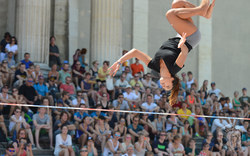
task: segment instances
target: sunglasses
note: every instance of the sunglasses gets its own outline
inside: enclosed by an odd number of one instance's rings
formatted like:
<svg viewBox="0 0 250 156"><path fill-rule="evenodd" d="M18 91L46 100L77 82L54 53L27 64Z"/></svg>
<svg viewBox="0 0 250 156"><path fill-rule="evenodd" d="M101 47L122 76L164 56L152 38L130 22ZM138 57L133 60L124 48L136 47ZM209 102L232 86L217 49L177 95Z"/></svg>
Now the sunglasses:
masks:
<svg viewBox="0 0 250 156"><path fill-rule="evenodd" d="M120 137L120 135L116 134L115 135L116 137Z"/></svg>
<svg viewBox="0 0 250 156"><path fill-rule="evenodd" d="M27 82L34 82L32 80L28 80Z"/></svg>
<svg viewBox="0 0 250 156"><path fill-rule="evenodd" d="M9 152L15 152L15 150L9 150Z"/></svg>
<svg viewBox="0 0 250 156"><path fill-rule="evenodd" d="M80 150L80 152L89 152L86 150Z"/></svg>

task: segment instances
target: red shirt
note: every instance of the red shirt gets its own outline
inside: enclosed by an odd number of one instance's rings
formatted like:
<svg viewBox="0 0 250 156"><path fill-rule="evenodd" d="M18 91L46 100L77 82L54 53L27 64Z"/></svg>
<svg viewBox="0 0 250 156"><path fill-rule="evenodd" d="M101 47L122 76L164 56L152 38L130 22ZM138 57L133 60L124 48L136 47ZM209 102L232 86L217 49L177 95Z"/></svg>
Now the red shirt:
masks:
<svg viewBox="0 0 250 156"><path fill-rule="evenodd" d="M131 64L132 75L134 76L136 73L140 72L144 72L144 68L142 64L135 65L137 64L135 63L133 64Z"/></svg>
<svg viewBox="0 0 250 156"><path fill-rule="evenodd" d="M65 84L61 84L60 87L60 89L63 89L63 91L67 91L68 93L72 95L75 94L74 86L71 84L72 85Z"/></svg>

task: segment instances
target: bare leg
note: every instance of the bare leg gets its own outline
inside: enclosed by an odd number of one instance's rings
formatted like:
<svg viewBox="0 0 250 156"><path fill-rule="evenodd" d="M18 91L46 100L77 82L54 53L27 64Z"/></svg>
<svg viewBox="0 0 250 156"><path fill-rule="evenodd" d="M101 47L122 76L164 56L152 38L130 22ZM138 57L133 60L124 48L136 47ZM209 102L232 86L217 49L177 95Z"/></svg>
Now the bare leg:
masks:
<svg viewBox="0 0 250 156"><path fill-rule="evenodd" d="M170 9L166 14L166 16L169 22L176 31L177 33L181 34L186 33L188 37L189 36L193 34L193 33L197 31L197 27L194 24L187 20L188 19L194 16L198 15L203 16L207 11L209 4L209 0L202 0L202 2L200 6L193 8L182 8Z"/></svg>
<svg viewBox="0 0 250 156"><path fill-rule="evenodd" d="M38 149L42 149L41 148L39 144L39 140L40 128L36 128L35 133L36 145Z"/></svg>
<svg viewBox="0 0 250 156"><path fill-rule="evenodd" d="M26 131L28 135L30 141L32 145L34 145L34 141L31 129L29 128L30 129L26 129Z"/></svg>

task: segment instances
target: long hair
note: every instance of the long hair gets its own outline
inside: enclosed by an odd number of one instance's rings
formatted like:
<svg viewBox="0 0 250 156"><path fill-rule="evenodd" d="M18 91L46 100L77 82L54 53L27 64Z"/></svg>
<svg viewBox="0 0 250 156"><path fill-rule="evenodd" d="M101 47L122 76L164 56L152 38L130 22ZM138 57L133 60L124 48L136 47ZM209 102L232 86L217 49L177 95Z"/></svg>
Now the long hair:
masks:
<svg viewBox="0 0 250 156"><path fill-rule="evenodd" d="M171 93L169 97L169 102L172 107L176 102L178 97L178 93L180 89L181 85L180 83L180 79L176 76L173 76L174 80L173 81L173 87L171 91Z"/></svg>

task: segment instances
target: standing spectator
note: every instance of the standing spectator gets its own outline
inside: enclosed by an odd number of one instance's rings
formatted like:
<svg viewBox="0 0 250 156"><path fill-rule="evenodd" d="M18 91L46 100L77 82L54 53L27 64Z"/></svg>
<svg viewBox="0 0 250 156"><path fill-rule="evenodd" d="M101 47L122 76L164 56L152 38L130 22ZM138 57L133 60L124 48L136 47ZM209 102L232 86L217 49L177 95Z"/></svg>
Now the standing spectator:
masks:
<svg viewBox="0 0 250 156"><path fill-rule="evenodd" d="M76 94L76 90L74 84L73 84L70 76L67 76L66 79L66 83L60 85L60 92L62 93L64 91L68 92L70 95L71 96L75 96Z"/></svg>
<svg viewBox="0 0 250 156"><path fill-rule="evenodd" d="M67 125L62 125L61 128L61 134L56 135L56 142L54 154L56 156L75 156L75 153L72 147L72 139L70 135L68 135L68 129Z"/></svg>
<svg viewBox="0 0 250 156"><path fill-rule="evenodd" d="M110 62L108 61L104 61L103 64L103 66L98 69L98 75L96 79L97 79L98 85L100 85L102 83L106 83L106 79L109 74L109 73L108 69L109 65Z"/></svg>
<svg viewBox="0 0 250 156"><path fill-rule="evenodd" d="M187 73L188 79L186 83L187 83L187 89L190 89L191 88L191 84L195 83L197 87L198 85L198 84L197 80L193 77L193 73L190 71L188 72Z"/></svg>
<svg viewBox="0 0 250 156"><path fill-rule="evenodd" d="M131 66L130 66L132 71L132 75L135 76L136 73L141 72L142 72L143 75L144 73L144 68L142 64L140 64L139 59L135 58L135 63L131 64Z"/></svg>
<svg viewBox="0 0 250 156"><path fill-rule="evenodd" d="M7 154L4 155L0 155L3 156L14 156L15 152L15 150L13 144L10 144L6 147L5 152Z"/></svg>
<svg viewBox="0 0 250 156"><path fill-rule="evenodd" d="M183 145L181 143L181 139L179 135L175 135L173 139L173 143L170 143L169 146L169 150L172 155L177 156L177 155L179 156L183 156L185 155L185 151Z"/></svg>
<svg viewBox="0 0 250 156"><path fill-rule="evenodd" d="M142 82L145 88L148 87L152 88L153 89L157 89L158 87L158 85L153 81L152 80L151 74L149 73L147 73L146 76L146 78L142 80Z"/></svg>
<svg viewBox="0 0 250 156"><path fill-rule="evenodd" d="M68 63L64 63L62 68L59 72L59 83L61 83L65 84L66 78L67 77L71 77L71 74L69 70L69 64Z"/></svg>
<svg viewBox="0 0 250 156"><path fill-rule="evenodd" d="M33 139L33 135L31 130L31 126L26 122L25 118L23 118L21 109L17 107L14 112L14 116L13 114L10 118L9 129L10 134L18 133L21 128L25 128L25 133L26 131L29 137L30 142L31 142L33 147L35 147L34 141Z"/></svg>
<svg viewBox="0 0 250 156"><path fill-rule="evenodd" d="M6 54L5 49L6 45L10 43L11 41L11 36L9 32L7 32L4 34L4 38L0 43L0 51L1 49L0 53L1 51L0 58L0 62L2 62L2 61L5 57Z"/></svg>
<svg viewBox="0 0 250 156"><path fill-rule="evenodd" d="M24 55L24 59L19 62L26 64L25 65L27 70L30 66L30 64L34 64L32 63L34 62L30 61L30 53L25 53Z"/></svg>
<svg viewBox="0 0 250 156"><path fill-rule="evenodd" d="M120 137L120 132L115 132L112 139L109 139L106 144L104 149L103 154L105 156L116 156L120 155L121 151L120 150L120 142L118 141Z"/></svg>
<svg viewBox="0 0 250 156"><path fill-rule="evenodd" d="M115 83L116 96L118 95L116 94L123 93L124 92L126 87L127 87L128 83L128 81L126 79L125 73L124 73L120 76L120 80L119 78Z"/></svg>
<svg viewBox="0 0 250 156"><path fill-rule="evenodd" d="M156 156L169 155L168 150L167 152L168 144L166 140L166 132L164 131L160 131L159 134L159 139L155 140L153 144L154 153L158 155Z"/></svg>
<svg viewBox="0 0 250 156"><path fill-rule="evenodd" d="M14 56L17 56L18 52L18 48L17 41L16 37L12 36L11 39L10 43L6 45L5 50L6 53L11 52L13 53L12 59L14 60Z"/></svg>
<svg viewBox="0 0 250 156"><path fill-rule="evenodd" d="M59 77L59 72L57 70L57 64L53 64L50 71L49 70L48 76L48 80L50 81L54 81L52 82L58 83Z"/></svg>
<svg viewBox="0 0 250 156"><path fill-rule="evenodd" d="M10 67L15 66L16 63L14 59L13 58L14 54L13 56L14 53L12 51L8 51L10 52L7 52L7 58L4 59L3 62L6 61L8 65L8 68L12 68Z"/></svg>
<svg viewBox="0 0 250 156"><path fill-rule="evenodd" d="M15 75L14 82L13 80L13 85L14 87L18 87L18 88L23 85L24 81L26 80L27 74L25 68L25 64L21 63L20 66L20 67L17 71L16 69ZM33 82L33 79L32 80Z"/></svg>
<svg viewBox="0 0 250 156"><path fill-rule="evenodd" d="M35 68L33 72L32 73L32 77L35 83L38 83L38 80L39 76L43 76L43 74L41 70L40 69L40 65L35 65Z"/></svg>
<svg viewBox="0 0 250 156"><path fill-rule="evenodd" d="M33 116L33 123L35 127L35 134L36 144L38 149L42 149L41 148L39 144L39 139L40 131L41 129L45 129L49 134L50 144L50 148L53 149L54 149L53 146L53 138L52 127L50 121L50 117L47 113L46 115L46 109L42 107L41 106L38 110L38 113Z"/></svg>
<svg viewBox="0 0 250 156"><path fill-rule="evenodd" d="M138 143L137 141L135 144L135 154L138 156L144 156L146 151L152 151L152 148L149 141L151 139L146 137L145 137L143 133L139 133Z"/></svg>
<svg viewBox="0 0 250 156"><path fill-rule="evenodd" d="M127 82L130 82L131 79L133 79L133 77L130 71L130 67L128 66L126 66L125 69L124 73L126 78Z"/></svg>
<svg viewBox="0 0 250 156"><path fill-rule="evenodd" d="M97 60L96 60L92 62L92 66L89 71L91 75L91 77L92 79L96 79L98 75L98 66L99 64Z"/></svg>
<svg viewBox="0 0 250 156"><path fill-rule="evenodd" d="M80 90L80 83L84 78L85 77L84 74L86 72L84 67L82 67L80 61L77 61L72 67L72 75L73 81L75 84L78 90L79 88Z"/></svg>
<svg viewBox="0 0 250 156"><path fill-rule="evenodd" d="M59 50L57 46L55 44L56 39L55 36L51 36L50 39L49 55L49 64L50 68L53 64L57 64L59 67L61 64L60 57L59 57L60 55Z"/></svg>
<svg viewBox="0 0 250 156"><path fill-rule="evenodd" d="M224 97L224 95L221 91L220 89L216 88L216 84L217 83L213 82L211 84L211 90L208 91L209 94L214 93L215 93L215 94L219 99L220 96Z"/></svg>
<svg viewBox="0 0 250 156"><path fill-rule="evenodd" d="M250 97L248 96L247 95L247 89L245 88L242 89L242 94L243 94L239 99L239 100L241 104L241 108L243 109L245 105L246 105L250 106Z"/></svg>

